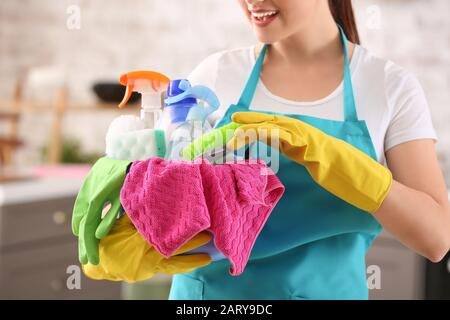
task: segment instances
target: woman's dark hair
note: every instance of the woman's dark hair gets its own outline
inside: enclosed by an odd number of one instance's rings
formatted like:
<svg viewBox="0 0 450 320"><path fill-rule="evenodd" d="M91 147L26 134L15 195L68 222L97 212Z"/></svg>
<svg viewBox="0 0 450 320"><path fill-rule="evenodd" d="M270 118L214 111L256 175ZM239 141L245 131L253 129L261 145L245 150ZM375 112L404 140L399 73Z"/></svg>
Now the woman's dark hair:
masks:
<svg viewBox="0 0 450 320"><path fill-rule="evenodd" d="M330 9L334 19L343 29L348 39L353 43L360 44L360 40L359 35L357 28L351 0L328 0Z"/></svg>

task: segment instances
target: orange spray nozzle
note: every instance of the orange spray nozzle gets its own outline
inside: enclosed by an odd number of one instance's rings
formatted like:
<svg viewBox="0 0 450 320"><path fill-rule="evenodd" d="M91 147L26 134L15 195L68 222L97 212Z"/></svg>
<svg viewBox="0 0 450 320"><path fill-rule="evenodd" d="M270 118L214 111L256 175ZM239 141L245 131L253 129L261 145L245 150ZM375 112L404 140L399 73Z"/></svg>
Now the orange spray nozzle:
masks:
<svg viewBox="0 0 450 320"><path fill-rule="evenodd" d="M153 71L133 71L121 75L119 80L120 84L126 86L126 90L125 95L123 99L120 103L118 107L123 108L126 104L130 98L133 91L144 93L140 90L147 90L145 91L153 90L154 93L161 92L167 89L170 79L164 75L160 73ZM142 84L145 84L146 88L142 89Z"/></svg>

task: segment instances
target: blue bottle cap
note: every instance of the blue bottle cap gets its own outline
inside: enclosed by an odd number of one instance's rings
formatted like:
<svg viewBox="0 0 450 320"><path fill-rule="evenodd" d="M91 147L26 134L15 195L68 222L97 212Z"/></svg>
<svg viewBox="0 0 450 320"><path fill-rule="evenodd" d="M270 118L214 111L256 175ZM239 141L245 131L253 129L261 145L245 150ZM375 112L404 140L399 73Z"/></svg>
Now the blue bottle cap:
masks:
<svg viewBox="0 0 450 320"><path fill-rule="evenodd" d="M176 80L172 80L169 84L167 94L165 98L165 104L166 108L173 107L174 109L170 111L172 122L198 120L203 122L207 117L210 114L216 110L220 104L218 98L212 90L205 86L198 85L192 87L187 79L178 79ZM199 100L204 101L206 105L196 103Z"/></svg>
<svg viewBox="0 0 450 320"><path fill-rule="evenodd" d="M192 97L188 97L178 101L174 102L169 102L169 98L177 96L183 93L191 87L191 86L188 80L184 79L177 79L169 82L167 93L165 99L165 106L168 106L176 104L195 104L197 103L196 99Z"/></svg>

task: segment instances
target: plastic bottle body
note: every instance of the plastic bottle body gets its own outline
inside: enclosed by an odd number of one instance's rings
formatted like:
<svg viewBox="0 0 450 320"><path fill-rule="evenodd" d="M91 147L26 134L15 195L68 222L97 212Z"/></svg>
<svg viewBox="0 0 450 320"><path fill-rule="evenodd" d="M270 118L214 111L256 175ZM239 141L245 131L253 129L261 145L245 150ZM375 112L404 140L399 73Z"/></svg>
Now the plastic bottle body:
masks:
<svg viewBox="0 0 450 320"><path fill-rule="evenodd" d="M145 129L152 129L156 128L158 122L161 117L162 113L161 109L157 108L142 108L140 112L140 119L143 121Z"/></svg>
<svg viewBox="0 0 450 320"><path fill-rule="evenodd" d="M205 133L211 130L212 128L207 121L193 120L179 123L171 133L169 140L167 149L166 158L172 160L183 160L182 156L182 152L183 148L187 146L197 138L201 136Z"/></svg>

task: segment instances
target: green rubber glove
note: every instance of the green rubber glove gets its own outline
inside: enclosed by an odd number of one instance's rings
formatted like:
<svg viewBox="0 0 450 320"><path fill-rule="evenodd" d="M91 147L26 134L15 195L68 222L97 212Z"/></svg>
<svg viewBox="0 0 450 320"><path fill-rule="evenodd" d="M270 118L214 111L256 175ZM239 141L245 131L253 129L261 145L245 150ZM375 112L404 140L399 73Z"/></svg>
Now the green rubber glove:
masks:
<svg viewBox="0 0 450 320"><path fill-rule="evenodd" d="M120 191L126 175L127 168L131 161L119 160L115 160L104 157L98 160L91 169L84 181L77 196L74 207L72 219L72 231L79 239L79 259L81 264L85 264L90 263L96 266L99 262L99 240L103 238L108 234L115 222L121 208L120 197ZM103 209L108 202L111 206L102 219L102 213Z"/></svg>
<svg viewBox="0 0 450 320"><path fill-rule="evenodd" d="M190 144L182 149L182 155L183 159L192 161L206 152L213 149L220 147L224 147L230 139L231 140L234 136L234 131L242 125L232 122L228 124L219 128L213 130L197 138Z"/></svg>

